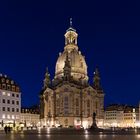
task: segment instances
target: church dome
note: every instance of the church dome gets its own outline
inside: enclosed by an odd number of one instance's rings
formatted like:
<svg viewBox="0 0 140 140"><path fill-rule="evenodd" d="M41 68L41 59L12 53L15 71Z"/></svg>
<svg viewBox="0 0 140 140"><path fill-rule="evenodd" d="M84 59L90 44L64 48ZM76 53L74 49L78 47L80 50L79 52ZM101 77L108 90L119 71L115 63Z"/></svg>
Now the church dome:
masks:
<svg viewBox="0 0 140 140"><path fill-rule="evenodd" d="M86 78L87 80L87 66L84 58L81 54L81 52L74 49L72 51L68 52L68 57L70 62L71 68L71 76L72 76L77 79L82 78L82 79ZM58 78L63 76L64 67L66 59L67 51L66 49L62 54L60 54L56 63L56 67L55 76Z"/></svg>
<svg viewBox="0 0 140 140"><path fill-rule="evenodd" d="M64 68L67 55L68 53L68 58L70 62L71 70L71 77L72 75L73 79L78 80L80 79L88 81L87 70L87 64L86 64L84 56L83 57L80 51L78 51L77 40L78 34L77 34L75 29L72 27L70 27L66 32L64 36L65 36L65 45L63 53L59 53L59 55L58 59L56 63L55 76L55 78L62 78L64 75Z"/></svg>

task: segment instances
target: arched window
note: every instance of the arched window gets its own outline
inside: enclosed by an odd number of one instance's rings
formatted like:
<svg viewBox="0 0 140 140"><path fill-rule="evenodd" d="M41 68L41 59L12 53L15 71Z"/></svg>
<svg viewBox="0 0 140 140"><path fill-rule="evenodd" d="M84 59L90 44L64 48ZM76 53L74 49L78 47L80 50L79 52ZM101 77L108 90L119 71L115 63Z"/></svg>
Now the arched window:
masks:
<svg viewBox="0 0 140 140"><path fill-rule="evenodd" d="M64 99L64 112L66 116L69 112L69 103L68 96L65 96Z"/></svg>
<svg viewBox="0 0 140 140"><path fill-rule="evenodd" d="M59 115L60 111L60 100L58 98L56 101L56 106L57 110L56 108L56 114Z"/></svg>
<svg viewBox="0 0 140 140"><path fill-rule="evenodd" d="M2 84L2 89L6 89L6 85L4 84Z"/></svg>
<svg viewBox="0 0 140 140"><path fill-rule="evenodd" d="M68 96L65 96L64 101L66 103L68 103Z"/></svg>
<svg viewBox="0 0 140 140"><path fill-rule="evenodd" d="M73 38L72 43L75 44L75 39L74 40Z"/></svg>
<svg viewBox="0 0 140 140"><path fill-rule="evenodd" d="M79 106L79 100L80 99L76 98L76 106Z"/></svg>
<svg viewBox="0 0 140 140"><path fill-rule="evenodd" d="M89 109L90 105L90 100L88 98L87 102L87 106Z"/></svg>
<svg viewBox="0 0 140 140"><path fill-rule="evenodd" d="M87 116L89 117L91 113L90 110L90 100L88 98L87 103Z"/></svg>
<svg viewBox="0 0 140 140"><path fill-rule="evenodd" d="M98 102L96 100L96 110L98 107Z"/></svg>
<svg viewBox="0 0 140 140"><path fill-rule="evenodd" d="M59 107L60 103L59 99L57 99L56 103L57 107Z"/></svg>

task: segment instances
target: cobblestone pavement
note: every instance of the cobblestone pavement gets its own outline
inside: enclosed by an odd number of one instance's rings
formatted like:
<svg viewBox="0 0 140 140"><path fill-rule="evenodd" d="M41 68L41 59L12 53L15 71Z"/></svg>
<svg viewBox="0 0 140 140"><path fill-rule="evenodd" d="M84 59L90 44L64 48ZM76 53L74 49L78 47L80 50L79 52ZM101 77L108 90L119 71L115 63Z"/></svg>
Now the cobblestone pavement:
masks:
<svg viewBox="0 0 140 140"><path fill-rule="evenodd" d="M28 131L24 132L20 132L16 133L6 134L4 132L0 132L0 140L138 140L140 139L140 135L114 135L112 134L108 135L100 134L90 135L87 133L76 133L78 134L74 133L70 132L71 133L65 133L64 131L61 133L49 133L46 131L42 132L38 131Z"/></svg>

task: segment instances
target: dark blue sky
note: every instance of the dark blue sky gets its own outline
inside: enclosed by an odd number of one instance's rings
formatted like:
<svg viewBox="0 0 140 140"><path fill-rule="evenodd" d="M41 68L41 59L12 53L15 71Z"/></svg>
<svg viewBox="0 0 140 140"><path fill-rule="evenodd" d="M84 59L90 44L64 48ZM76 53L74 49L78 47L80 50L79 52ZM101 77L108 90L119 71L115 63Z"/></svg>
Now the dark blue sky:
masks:
<svg viewBox="0 0 140 140"><path fill-rule="evenodd" d="M69 18L73 17L73 26L76 28L79 35L78 42L79 48L86 59L90 80L92 83L93 74L96 64L100 69L102 81L102 86L105 92L105 101L106 105L112 103L123 103L137 105L140 99L140 61L140 12L139 3L136 1L120 1L90 0L92 1L74 0L69 1L65 0L52 0L38 1L32 0L24 1L4 0L4 2L0 2L0 72L9 76L20 85L22 93L22 104L25 106L29 106L39 102L38 94L42 87L46 67L48 66L52 78L54 75L55 65L59 52L62 52L64 47L64 35L65 31L69 26Z"/></svg>

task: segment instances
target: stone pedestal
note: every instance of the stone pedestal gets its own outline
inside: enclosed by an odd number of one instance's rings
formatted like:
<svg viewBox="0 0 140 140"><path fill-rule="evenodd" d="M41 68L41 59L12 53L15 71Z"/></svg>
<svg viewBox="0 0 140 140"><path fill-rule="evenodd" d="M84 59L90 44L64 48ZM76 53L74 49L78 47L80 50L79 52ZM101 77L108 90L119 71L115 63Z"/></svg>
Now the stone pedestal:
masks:
<svg viewBox="0 0 140 140"><path fill-rule="evenodd" d="M98 129L96 122L96 113L93 113L93 121L92 125L90 129L92 129L93 130Z"/></svg>

